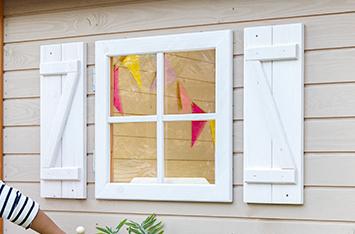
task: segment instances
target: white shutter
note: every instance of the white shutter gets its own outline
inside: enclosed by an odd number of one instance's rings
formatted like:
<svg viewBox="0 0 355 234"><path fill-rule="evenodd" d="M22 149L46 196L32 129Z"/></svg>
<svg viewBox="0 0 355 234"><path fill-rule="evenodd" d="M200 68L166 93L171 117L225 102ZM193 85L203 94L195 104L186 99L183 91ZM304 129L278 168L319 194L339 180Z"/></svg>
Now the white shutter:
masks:
<svg viewBox="0 0 355 234"><path fill-rule="evenodd" d="M54 198L86 198L86 88L86 45L80 42L78 43L72 43L41 46L40 70L41 80L41 169L41 197Z"/></svg>
<svg viewBox="0 0 355 234"><path fill-rule="evenodd" d="M298 24L269 26L246 28L244 32L244 124L244 201L248 203L265 203L298 204L303 204L303 124L304 116L303 112L304 68L304 57L303 24Z"/></svg>

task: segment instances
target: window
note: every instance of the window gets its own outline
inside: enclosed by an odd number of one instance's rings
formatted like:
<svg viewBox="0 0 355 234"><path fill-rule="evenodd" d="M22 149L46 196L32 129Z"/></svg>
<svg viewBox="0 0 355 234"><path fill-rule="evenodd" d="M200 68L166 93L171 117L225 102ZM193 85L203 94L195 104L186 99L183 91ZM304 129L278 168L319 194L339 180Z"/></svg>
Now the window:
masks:
<svg viewBox="0 0 355 234"><path fill-rule="evenodd" d="M208 32L115 40L96 42L95 153L96 197L100 199L165 200L180 201L215 201L226 202L232 200L232 66L233 59L232 35L230 31Z"/></svg>

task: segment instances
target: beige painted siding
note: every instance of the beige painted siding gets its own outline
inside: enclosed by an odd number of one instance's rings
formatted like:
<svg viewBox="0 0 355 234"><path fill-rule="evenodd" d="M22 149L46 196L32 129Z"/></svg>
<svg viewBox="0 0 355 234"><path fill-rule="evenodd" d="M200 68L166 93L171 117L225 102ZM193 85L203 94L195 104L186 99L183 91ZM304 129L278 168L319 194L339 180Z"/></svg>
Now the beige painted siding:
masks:
<svg viewBox="0 0 355 234"><path fill-rule="evenodd" d="M148 1L130 0L25 0L5 0L5 30L4 133L4 177L6 182L21 189L40 202L42 208L71 234L77 225L84 225L90 234L95 233L95 225L114 225L123 217L142 219L145 215L153 212L158 214L166 224L167 234L280 234L284 233L297 234L354 234L355 228L355 2L344 0L297 0L293 1L275 0L223 0L219 1L211 0L152 0ZM233 204L132 201L98 201L94 199L93 145L94 141L94 93L92 89L92 76L94 68L94 40L210 30L231 29L235 32L234 49L234 200ZM305 200L304 206L278 205L248 205L242 202L243 112L243 28L247 26L290 23L301 22L305 24ZM88 199L83 201L50 199L43 199L39 197L39 54L39 45L84 40L88 45ZM20 229L9 223L5 223L5 233L32 233Z"/></svg>

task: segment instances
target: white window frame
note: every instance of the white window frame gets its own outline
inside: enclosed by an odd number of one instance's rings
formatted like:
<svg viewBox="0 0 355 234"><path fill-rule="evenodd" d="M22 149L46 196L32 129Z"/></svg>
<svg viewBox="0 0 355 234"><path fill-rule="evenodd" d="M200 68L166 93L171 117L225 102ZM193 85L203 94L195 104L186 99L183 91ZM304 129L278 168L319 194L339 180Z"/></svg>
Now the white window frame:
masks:
<svg viewBox="0 0 355 234"><path fill-rule="evenodd" d="M229 30L220 31L191 33L172 35L101 41L96 42L95 60L96 66L95 103L95 172L96 186L95 193L97 199L151 200L188 201L223 202L232 202L233 192L232 163L233 159L233 144L232 139L233 125L232 106L233 84L233 33ZM170 115L164 114L164 52L192 51L205 49L215 49L216 61L216 80L216 103L215 113L197 114L180 114ZM207 120L216 119L215 173L215 184L185 184L163 183L164 173L164 121ZM110 117L110 57L114 56L136 54L157 54L157 115L137 116L128 116ZM110 123L124 123L125 122L156 122L157 126L157 182L147 184L125 183L110 183Z"/></svg>

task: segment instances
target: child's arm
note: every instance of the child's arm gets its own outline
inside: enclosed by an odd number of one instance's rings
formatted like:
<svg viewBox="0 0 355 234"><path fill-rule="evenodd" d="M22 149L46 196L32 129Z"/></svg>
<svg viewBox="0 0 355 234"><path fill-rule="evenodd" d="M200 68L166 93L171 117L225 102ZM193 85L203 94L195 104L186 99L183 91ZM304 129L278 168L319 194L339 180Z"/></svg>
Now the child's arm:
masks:
<svg viewBox="0 0 355 234"><path fill-rule="evenodd" d="M34 220L33 220L31 225L30 228L42 234L66 234L46 215L45 213L40 210L39 211Z"/></svg>
<svg viewBox="0 0 355 234"><path fill-rule="evenodd" d="M32 229L41 233L42 234L63 234L64 232L59 229L43 212L39 210L39 204L30 198L25 196L19 191L11 187L0 181L0 215L1 217L27 229L31 227Z"/></svg>

